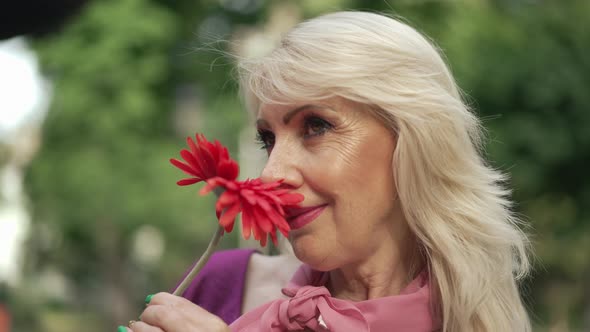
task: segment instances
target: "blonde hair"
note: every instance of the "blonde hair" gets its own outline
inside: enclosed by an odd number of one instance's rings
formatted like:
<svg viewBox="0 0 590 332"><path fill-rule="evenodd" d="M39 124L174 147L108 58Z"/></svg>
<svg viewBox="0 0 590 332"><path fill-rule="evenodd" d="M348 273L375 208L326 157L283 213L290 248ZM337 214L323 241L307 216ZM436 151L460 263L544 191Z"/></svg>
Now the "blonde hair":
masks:
<svg viewBox="0 0 590 332"><path fill-rule="evenodd" d="M482 129L478 119L465 104L450 72L437 50L425 37L409 26L389 17L367 12L337 12L318 17L301 23L284 36L279 46L268 55L257 59L242 59L239 64L243 93L249 108L255 112L261 103L283 103L319 100L336 96L369 105L383 121L397 136L397 144L392 163L398 194L406 220L419 242L431 274L438 304L435 315L442 320L442 331L531 331L530 322L520 297L516 281L526 275L529 269L527 238L519 228L519 221L510 211L509 191L503 185L506 176L486 164L482 156Z"/></svg>

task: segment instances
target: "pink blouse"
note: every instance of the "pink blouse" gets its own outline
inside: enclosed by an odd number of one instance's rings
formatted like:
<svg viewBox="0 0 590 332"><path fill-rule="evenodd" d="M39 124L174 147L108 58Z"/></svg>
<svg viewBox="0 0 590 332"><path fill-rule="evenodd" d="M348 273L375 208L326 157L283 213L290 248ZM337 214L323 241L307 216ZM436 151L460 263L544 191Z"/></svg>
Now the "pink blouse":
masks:
<svg viewBox="0 0 590 332"><path fill-rule="evenodd" d="M230 325L231 332L264 332L300 331L307 329L314 331L349 332L349 331L362 332L409 331L413 332L432 331L439 329L438 323L433 318L429 281L427 273L423 272L397 295L356 302L334 298L325 286L328 279L328 273L313 270L305 264L298 269L290 282L282 291L288 298L276 300L263 305L245 314Z"/></svg>

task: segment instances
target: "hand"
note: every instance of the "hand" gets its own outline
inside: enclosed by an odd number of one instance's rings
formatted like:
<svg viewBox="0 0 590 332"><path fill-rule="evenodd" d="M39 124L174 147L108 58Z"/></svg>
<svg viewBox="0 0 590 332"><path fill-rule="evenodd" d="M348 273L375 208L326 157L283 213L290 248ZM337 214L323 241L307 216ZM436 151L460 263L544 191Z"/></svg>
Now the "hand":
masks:
<svg viewBox="0 0 590 332"><path fill-rule="evenodd" d="M161 293L154 295L140 317L141 321L134 322L127 331L140 332L230 332L230 330L223 320L195 304L184 298L167 293Z"/></svg>

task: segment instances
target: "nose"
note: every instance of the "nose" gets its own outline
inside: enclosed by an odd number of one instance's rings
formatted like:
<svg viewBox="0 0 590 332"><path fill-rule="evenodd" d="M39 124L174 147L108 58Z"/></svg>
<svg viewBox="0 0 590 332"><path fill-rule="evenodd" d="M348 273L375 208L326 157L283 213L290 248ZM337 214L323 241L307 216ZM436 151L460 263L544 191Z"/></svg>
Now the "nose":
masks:
<svg viewBox="0 0 590 332"><path fill-rule="evenodd" d="M298 189L303 183L303 176L301 172L301 168L300 155L292 145L287 142L279 142L277 141L270 154L267 162L261 174L261 180L265 183L283 180L281 187L292 189Z"/></svg>

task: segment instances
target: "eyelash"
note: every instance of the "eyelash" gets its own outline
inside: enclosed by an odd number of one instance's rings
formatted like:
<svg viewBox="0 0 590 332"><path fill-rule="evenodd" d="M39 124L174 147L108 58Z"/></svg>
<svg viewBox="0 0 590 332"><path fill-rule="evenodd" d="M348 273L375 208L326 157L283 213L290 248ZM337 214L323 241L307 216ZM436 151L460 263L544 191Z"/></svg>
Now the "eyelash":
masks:
<svg viewBox="0 0 590 332"><path fill-rule="evenodd" d="M334 127L331 123L317 116L313 115L309 115L304 118L304 130L303 137L306 139L321 136L325 134ZM270 150L274 145L275 136L273 132L269 131L270 130L259 129L257 134L256 141L261 145L261 149ZM307 132L314 127L316 128L311 133Z"/></svg>
<svg viewBox="0 0 590 332"><path fill-rule="evenodd" d="M274 144L274 139L275 139L274 135L271 131L259 129L256 136L256 140L258 144L259 144L261 149L266 150L268 151ZM272 139L272 144L268 142Z"/></svg>

